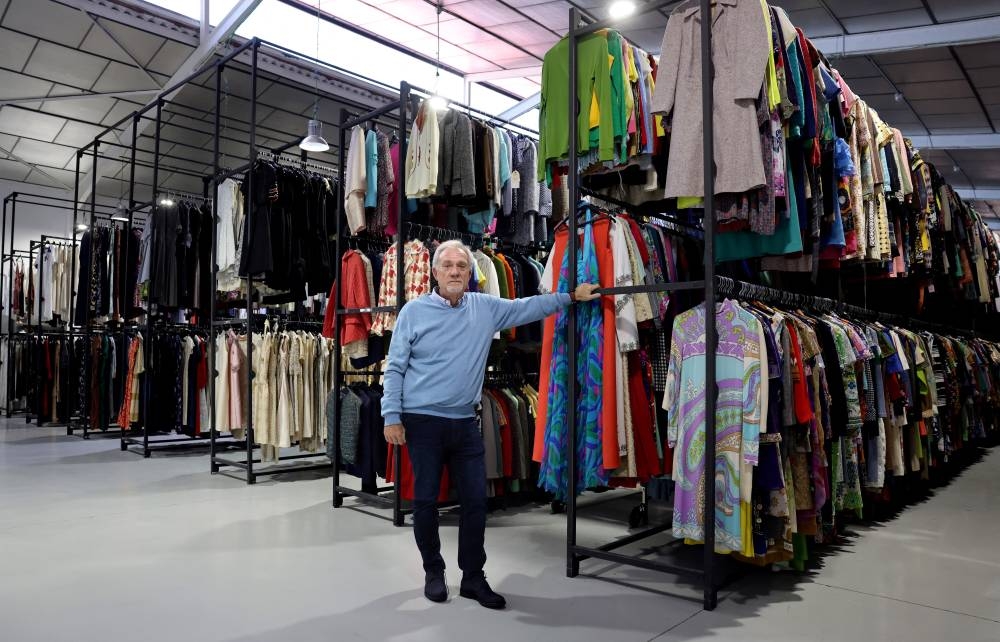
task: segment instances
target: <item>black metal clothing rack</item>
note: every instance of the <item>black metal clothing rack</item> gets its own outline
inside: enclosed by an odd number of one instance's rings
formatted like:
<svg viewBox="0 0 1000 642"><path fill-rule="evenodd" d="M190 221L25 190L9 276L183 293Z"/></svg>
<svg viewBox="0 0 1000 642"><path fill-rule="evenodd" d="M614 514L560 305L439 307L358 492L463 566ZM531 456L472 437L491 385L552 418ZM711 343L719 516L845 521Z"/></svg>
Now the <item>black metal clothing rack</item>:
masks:
<svg viewBox="0 0 1000 642"><path fill-rule="evenodd" d="M394 457L393 484L389 486L358 490L341 485L341 472L340 453L341 449L340 406L339 402L333 405L334 442L332 464L333 508L342 507L344 496L351 496L372 504L392 509L392 521L395 526L403 526L405 512L403 508L399 484L401 469L401 457ZM341 169L341 184L346 186L345 170L346 158L346 136L349 129L398 110L398 124L400 135L400 162L405 162L407 146L408 109L411 102L411 86L404 81L400 86L398 99L380 108L352 117L346 109L341 110L339 121L339 165ZM342 240L345 231L341 228L345 205L342 197L338 203L335 232L335 286L333 300L328 302L335 309L333 330L335 342L333 365L334 394L339 396L342 380L346 373L341 370L342 350L339 339L342 316L357 312L342 308L340 292ZM396 228L399 232L395 241L397 268L396 303L388 311L398 312L405 303L405 293L403 261L404 255L403 215L406 210L405 172L401 172L400 184L395 187L398 204ZM385 496L389 492L393 492L391 497Z"/></svg>
<svg viewBox="0 0 1000 642"><path fill-rule="evenodd" d="M397 281L395 306L373 307L366 309L345 309L341 307L339 287L335 289L333 301L327 304L335 306L334 325L334 337L338 337L343 315L367 312L399 312L405 303L404 243L409 234L419 235L425 232L436 238L460 239L474 247L482 245L482 236L404 221L407 204L404 171L400 183L395 188L399 202L396 224L396 271ZM371 489L357 490L341 485L339 404L335 404L334 423L333 508L341 507L345 496L355 497L371 504L391 508L393 525L400 526L404 524L405 515L413 510L403 508L399 486L401 457L393 457L393 485ZM339 164L342 169L346 161L346 135L351 128L369 123L397 111L400 136L400 162L405 162L407 143L405 133L408 128L408 110L417 111L417 96L432 97L433 93L404 81L400 84L399 98L377 109L362 114L351 114L346 110L341 111L339 126ZM506 119L500 118L479 109L450 100L450 106L474 114L491 123L508 127L514 127L537 137L538 132ZM337 220L335 252L335 279L340 280L340 257L344 244L341 223L344 213L344 202L341 198ZM334 371L334 389L339 392L343 376L370 374L370 371L344 372L340 369L341 349L338 341L335 348ZM343 174L340 183L345 184Z"/></svg>
<svg viewBox="0 0 1000 642"><path fill-rule="evenodd" d="M215 85L215 108L213 162L213 174L206 187L210 184L214 187L230 176L248 171L249 193L254 193L252 166L258 158L257 128L258 84L259 71L258 66L259 50L263 41L255 38L250 40L229 55L214 63ZM254 311L253 275L248 273L245 306L246 319L244 323L248 333L247 350L248 375L245 384L247 411L245 431L245 456L240 460L218 456L214 412L213 413L210 434L210 469L213 474L224 474L245 480L248 485L255 484L258 477L290 472L327 469L326 453L304 453L280 456L278 462L264 468L255 468L255 464L263 463L263 459L254 455L255 445L253 423L253 381L256 375L253 369L253 343L252 339ZM249 152L246 165L234 171L223 170L220 166L220 119L222 90L221 77L227 63L240 53L247 50L251 51L250 92ZM214 409L214 380L220 374L215 369L215 303L213 298L209 322L210 336L210 357L212 365L211 389L212 405ZM248 199L245 224L251 230L255 213L255 199ZM213 291L218 275L216 243L213 243ZM218 205L213 198L216 239L218 223ZM277 155L296 145L298 140L274 151ZM158 102L157 134L160 128L159 110L164 102ZM244 474L238 475L231 471L224 471L223 467L235 469ZM302 161L306 163L307 155L303 150Z"/></svg>
<svg viewBox="0 0 1000 642"><path fill-rule="evenodd" d="M714 311L716 296L713 201L714 174L713 83L711 20L701 20L701 36L703 133L704 205L704 254L705 276L703 281L622 288L609 288L601 291L606 294L621 292L649 292L655 289L704 290L706 310L706 338L705 463L706 471L704 489L704 563L701 569L669 564L615 550L669 529L671 524L662 524L603 545L592 547L579 545L577 538L577 506L576 412L575 401L578 382L570 376L567 383L568 471L567 527L567 575L572 578L579 574L581 561L591 558L684 576L701 577L703 586L703 607L711 611L717 606L717 588L715 578L715 483L714 466L716 446L716 364L717 334ZM569 57L567 122L570 126L568 187L570 203L578 203L580 194L578 139L576 132L580 107L577 96L578 44L582 37L613 26L613 21L602 21L581 25L581 13L575 6L569 10L569 27L568 31ZM576 339L577 317L574 307L568 307L568 373L576 372ZM569 235L567 251L575 260L579 246L577 217L572 214L568 217ZM659 2L642 7L640 15L659 10L674 2ZM712 0L700 0L701 16L711 15ZM569 273L570 292L577 287L577 271L573 268Z"/></svg>

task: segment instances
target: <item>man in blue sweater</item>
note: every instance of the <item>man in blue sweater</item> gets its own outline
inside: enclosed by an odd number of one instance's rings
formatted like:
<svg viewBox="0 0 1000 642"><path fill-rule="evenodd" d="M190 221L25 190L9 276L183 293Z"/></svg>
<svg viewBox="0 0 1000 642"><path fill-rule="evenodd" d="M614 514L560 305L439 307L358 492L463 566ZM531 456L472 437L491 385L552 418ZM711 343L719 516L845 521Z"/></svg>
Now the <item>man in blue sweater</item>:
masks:
<svg viewBox="0 0 1000 642"><path fill-rule="evenodd" d="M463 572L459 595L474 599L487 608L502 609L507 605L505 599L490 588L483 571L485 560L486 485L485 450L477 415L490 345L496 331L543 319L575 301L590 301L600 297L597 284L581 284L574 293L554 293L512 300L466 291L475 261L470 249L459 241L442 242L433 255L432 272L439 286L430 294L409 302L400 311L391 341L385 370L382 406L387 441L396 446L407 445L414 475L414 532L425 570L425 596L433 602L447 601L448 591L444 576L445 564L440 552L437 504L443 467L446 463L457 488L460 506L458 563Z"/></svg>

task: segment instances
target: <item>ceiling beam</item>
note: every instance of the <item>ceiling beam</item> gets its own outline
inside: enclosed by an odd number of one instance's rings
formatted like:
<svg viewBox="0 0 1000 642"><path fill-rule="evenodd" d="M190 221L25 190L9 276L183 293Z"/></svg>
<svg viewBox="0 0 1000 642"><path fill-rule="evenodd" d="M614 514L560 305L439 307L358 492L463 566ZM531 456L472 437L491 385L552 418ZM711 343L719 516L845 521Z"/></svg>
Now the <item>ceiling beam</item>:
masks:
<svg viewBox="0 0 1000 642"><path fill-rule="evenodd" d="M500 119L511 121L537 107L540 103L541 92L539 92L524 99L499 115Z"/></svg>
<svg viewBox="0 0 1000 642"><path fill-rule="evenodd" d="M1000 16L996 16L930 25L835 36L811 38L813 44L829 58L870 55L930 48L973 44L1000 40Z"/></svg>
<svg viewBox="0 0 1000 642"><path fill-rule="evenodd" d="M131 60L135 67L149 79L152 86L158 88L163 87L159 83L145 67L140 63L135 54L131 51L119 40L117 36L101 23L99 17L90 13L85 10L82 10L89 20L105 34L117 47L122 52Z"/></svg>
<svg viewBox="0 0 1000 642"><path fill-rule="evenodd" d="M43 175L52 181L58 187L66 191L73 191L70 187L44 169L39 165L28 161L20 157L4 147L0 147L0 153L5 155L7 159L15 161L22 164Z"/></svg>
<svg viewBox="0 0 1000 642"><path fill-rule="evenodd" d="M200 42L198 46L184 61L164 85L168 89L183 81L207 63L214 55L217 49L229 38L260 4L263 0L239 0L211 33L209 38ZM96 165L80 180L81 200L89 199L92 183L91 173L97 171ZM162 98L168 102L181 91L181 87L166 94L160 92L147 106ZM138 134L141 136L154 123L149 119L140 119ZM129 124L118 138L122 140L129 140L132 136L132 124Z"/></svg>
<svg viewBox="0 0 1000 642"><path fill-rule="evenodd" d="M145 90L137 90L101 93L100 92L88 93L66 94L0 100L0 106L21 104L45 101L53 101L76 100L95 98L130 98L150 95L158 93L160 89L147 89Z"/></svg>
<svg viewBox="0 0 1000 642"><path fill-rule="evenodd" d="M945 134L925 136L920 135L908 137L916 148L923 149L958 150L973 149L1000 149L1000 134L994 133L984 133L982 134Z"/></svg>
<svg viewBox="0 0 1000 642"><path fill-rule="evenodd" d="M955 190L963 199L970 200L1000 200L1000 186L987 186L989 187L966 188L956 188Z"/></svg>
<svg viewBox="0 0 1000 642"><path fill-rule="evenodd" d="M527 78L540 76L542 72L542 65L533 65L533 66L482 72L464 74L464 79L470 82L483 82L493 80L516 78Z"/></svg>

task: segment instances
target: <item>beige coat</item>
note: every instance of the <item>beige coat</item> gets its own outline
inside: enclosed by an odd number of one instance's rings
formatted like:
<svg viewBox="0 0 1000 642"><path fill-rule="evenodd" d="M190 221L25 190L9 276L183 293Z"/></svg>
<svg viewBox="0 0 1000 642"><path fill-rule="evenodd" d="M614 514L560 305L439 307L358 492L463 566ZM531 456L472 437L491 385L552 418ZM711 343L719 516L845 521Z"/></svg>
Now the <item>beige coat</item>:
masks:
<svg viewBox="0 0 1000 642"><path fill-rule="evenodd" d="M763 83L771 44L760 0L717 0L714 14L712 46L715 71L714 88L714 120L716 177L714 193L741 193L763 186L766 182L755 104ZM665 197L700 196L704 195L701 40L699 0L691 0L679 6L671 15L662 41L660 64L652 102L653 113L673 114Z"/></svg>

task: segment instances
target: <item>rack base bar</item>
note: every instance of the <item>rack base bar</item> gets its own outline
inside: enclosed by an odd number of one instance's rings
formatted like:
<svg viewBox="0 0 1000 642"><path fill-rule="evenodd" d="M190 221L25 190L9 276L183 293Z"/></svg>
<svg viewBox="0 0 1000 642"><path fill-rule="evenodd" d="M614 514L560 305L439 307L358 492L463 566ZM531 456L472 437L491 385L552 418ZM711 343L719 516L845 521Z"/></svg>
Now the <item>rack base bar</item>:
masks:
<svg viewBox="0 0 1000 642"><path fill-rule="evenodd" d="M626 286L606 288L601 288L597 290L598 293L606 295L615 294L638 294L654 292L700 290L704 288L705 281L684 281L686 282L664 283L659 283L648 285L630 286Z"/></svg>
<svg viewBox="0 0 1000 642"><path fill-rule="evenodd" d="M212 463L221 465L225 465L246 468L248 464L246 460L240 461L233 460L221 457L214 457ZM281 457L279 461L299 460L303 459L319 457L326 457L326 453L302 453L300 454L292 455ZM269 463L259 458L255 458L251 462L255 464L262 463ZM329 462L324 462L324 464L330 466ZM254 471L256 475L258 471Z"/></svg>
<svg viewBox="0 0 1000 642"><path fill-rule="evenodd" d="M359 491L354 489L338 486L336 491L340 495L353 497L364 500L369 503L375 504L393 509L394 503L394 499L390 497L385 497L381 495L372 493L365 491ZM394 489L391 486L384 489L378 489L379 493ZM413 512L409 509L403 509L402 513Z"/></svg>
<svg viewBox="0 0 1000 642"><path fill-rule="evenodd" d="M312 463L304 462L302 463L294 463L286 466L276 465L261 469L254 469L254 476L265 476L281 474L291 472L298 472L316 470L328 470L331 465L327 462L322 462Z"/></svg>
<svg viewBox="0 0 1000 642"><path fill-rule="evenodd" d="M647 559L599 549L579 546L573 546L572 551L579 561L590 558L594 558L629 566L633 566L650 570L684 576L703 577L704 573L702 569L686 567L659 562Z"/></svg>
<svg viewBox="0 0 1000 642"><path fill-rule="evenodd" d="M649 537L668 530L672 528L672 524L666 523L642 531L612 542L597 547L597 550L610 551L620 548Z"/></svg>

